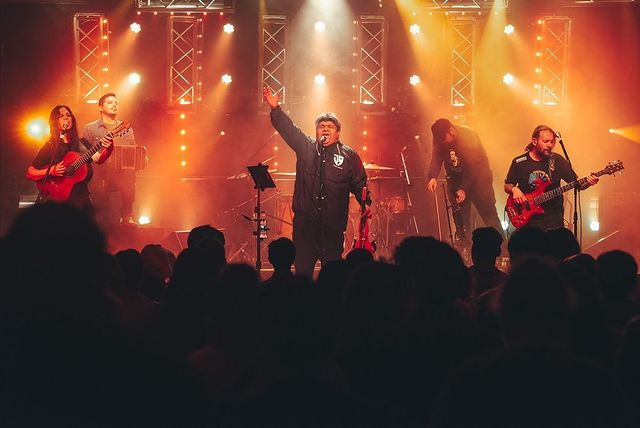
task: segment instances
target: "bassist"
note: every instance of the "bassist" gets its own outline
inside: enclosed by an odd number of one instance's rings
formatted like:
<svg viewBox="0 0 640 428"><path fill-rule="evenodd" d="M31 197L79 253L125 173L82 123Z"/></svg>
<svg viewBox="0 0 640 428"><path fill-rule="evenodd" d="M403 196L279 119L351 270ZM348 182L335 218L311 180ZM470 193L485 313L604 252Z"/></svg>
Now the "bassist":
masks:
<svg viewBox="0 0 640 428"><path fill-rule="evenodd" d="M89 143L79 138L77 123L76 119L69 107L65 105L58 105L53 108L49 118L50 138L42 147L27 170L26 176L30 181L41 182L65 175L67 166L61 159L69 152L83 153L91 147ZM93 215L93 208L88 187L88 183L92 176L92 169L89 163L87 177L74 185L70 195L66 202L88 213ZM113 150L112 141L108 140L103 144L104 148L93 155L92 160L98 163L104 162L110 155ZM39 199L46 199L46 195L39 195Z"/></svg>
<svg viewBox="0 0 640 428"><path fill-rule="evenodd" d="M548 182L552 183L544 190L551 190L560 186L562 180L568 183L577 179L577 175L565 158L553 151L556 141L556 134L553 129L545 125L539 125L533 131L530 143L526 146L526 152L513 159L505 180L504 191L513 196L514 203L523 204L527 202L525 194L530 193L540 186ZM527 225L538 227L545 230L564 227L564 210L562 197L558 197L541 204L545 214L534 214ZM586 182L579 190L583 190L598 182L599 178L592 174L586 178Z"/></svg>

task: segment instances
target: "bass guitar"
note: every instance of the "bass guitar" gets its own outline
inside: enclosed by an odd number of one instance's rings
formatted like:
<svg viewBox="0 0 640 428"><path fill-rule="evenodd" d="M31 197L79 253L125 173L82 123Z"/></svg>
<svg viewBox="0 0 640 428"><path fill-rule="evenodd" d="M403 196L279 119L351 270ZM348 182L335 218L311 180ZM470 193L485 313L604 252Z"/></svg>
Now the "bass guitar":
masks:
<svg viewBox="0 0 640 428"><path fill-rule="evenodd" d="M531 218L535 214L543 214L544 210L540 205L552 199L562 195L563 193L576 187L580 187L587 182L587 178L585 177L546 192L544 191L552 182L544 182L540 180L536 180L537 189L532 192L525 194L527 201L521 204L515 202L512 195L507 196L506 211L511 223L514 227L519 228L528 224ZM622 161L614 161L608 163L606 167L599 171L592 174L598 177L606 174L609 175L622 171L624 168Z"/></svg>
<svg viewBox="0 0 640 428"><path fill-rule="evenodd" d="M376 250L376 241L369 241L369 230L368 215L366 209L366 201L368 196L368 192L367 187L363 187L362 194L362 200L361 205L358 238L354 240L353 248L362 248L367 250L371 253L374 254Z"/></svg>
<svg viewBox="0 0 640 428"><path fill-rule="evenodd" d="M98 152L108 140L126 134L130 128L130 122L121 122L114 130L110 132L91 148L83 154L73 151L69 151L63 156L62 161L65 166L65 172L63 176L49 176L37 182L36 184L44 199L57 202L63 202L67 201L75 184L85 179L88 172L88 168L86 164L94 154Z"/></svg>

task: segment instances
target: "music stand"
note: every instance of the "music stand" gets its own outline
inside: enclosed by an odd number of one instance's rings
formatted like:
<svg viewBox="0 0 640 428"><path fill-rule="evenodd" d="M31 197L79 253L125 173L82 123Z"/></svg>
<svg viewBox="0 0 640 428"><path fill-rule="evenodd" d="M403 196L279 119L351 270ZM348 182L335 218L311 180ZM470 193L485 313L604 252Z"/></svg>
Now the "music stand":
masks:
<svg viewBox="0 0 640 428"><path fill-rule="evenodd" d="M268 171L268 165L264 165L259 163L255 166L248 166L247 168L254 182L254 187L257 191L257 194L254 219L256 223L256 229L253 233L256 237L256 269L259 275L260 274L261 266L261 257L260 252L261 242L266 236L266 232L268 229L266 226L266 216L264 219L264 225L262 220L260 202L261 204L261 192L268 188L275 188L276 186Z"/></svg>

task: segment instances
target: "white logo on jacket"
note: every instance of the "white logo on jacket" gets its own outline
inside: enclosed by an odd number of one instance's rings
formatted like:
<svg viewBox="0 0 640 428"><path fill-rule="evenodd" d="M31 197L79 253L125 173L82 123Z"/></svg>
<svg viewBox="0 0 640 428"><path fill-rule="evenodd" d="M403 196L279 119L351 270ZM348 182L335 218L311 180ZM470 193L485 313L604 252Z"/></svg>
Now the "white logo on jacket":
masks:
<svg viewBox="0 0 640 428"><path fill-rule="evenodd" d="M334 159L334 165L338 167L342 165L344 160L344 158L342 155L338 154L334 154L333 161Z"/></svg>

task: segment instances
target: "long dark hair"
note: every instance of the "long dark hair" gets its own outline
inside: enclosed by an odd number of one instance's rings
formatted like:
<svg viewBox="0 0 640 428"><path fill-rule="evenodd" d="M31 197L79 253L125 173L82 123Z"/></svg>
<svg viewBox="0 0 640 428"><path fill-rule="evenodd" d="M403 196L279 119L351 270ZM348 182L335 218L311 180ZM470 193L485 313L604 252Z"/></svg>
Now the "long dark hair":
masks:
<svg viewBox="0 0 640 428"><path fill-rule="evenodd" d="M76 117L75 116L70 108L66 105L56 105L52 110L50 114L49 120L50 134L50 141L54 142L59 140L60 136L60 130L58 124L58 117L62 108L66 108L71 115L72 119L72 126L69 130L68 133L70 137L70 146L73 151L78 151L79 147L79 137Z"/></svg>

